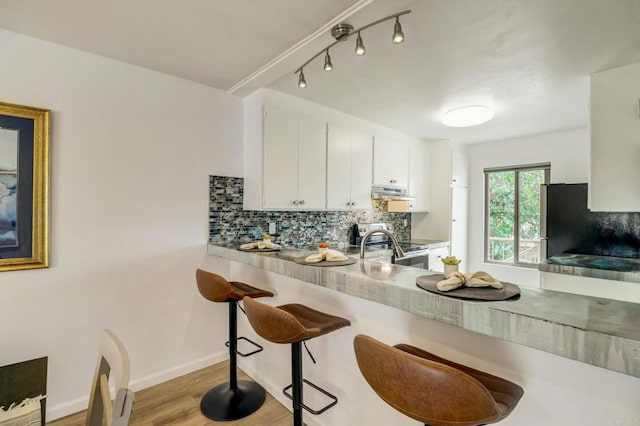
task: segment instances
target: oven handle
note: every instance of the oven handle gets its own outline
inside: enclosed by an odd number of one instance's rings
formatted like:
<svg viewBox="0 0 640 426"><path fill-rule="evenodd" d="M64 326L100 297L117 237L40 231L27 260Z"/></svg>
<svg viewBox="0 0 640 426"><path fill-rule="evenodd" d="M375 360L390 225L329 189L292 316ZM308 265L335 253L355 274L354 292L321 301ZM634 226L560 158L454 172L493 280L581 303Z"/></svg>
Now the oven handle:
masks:
<svg viewBox="0 0 640 426"><path fill-rule="evenodd" d="M423 256L428 255L430 254L430 250L426 249L428 250L423 250L406 253L405 251L405 256L402 257L397 259L405 259L410 258Z"/></svg>

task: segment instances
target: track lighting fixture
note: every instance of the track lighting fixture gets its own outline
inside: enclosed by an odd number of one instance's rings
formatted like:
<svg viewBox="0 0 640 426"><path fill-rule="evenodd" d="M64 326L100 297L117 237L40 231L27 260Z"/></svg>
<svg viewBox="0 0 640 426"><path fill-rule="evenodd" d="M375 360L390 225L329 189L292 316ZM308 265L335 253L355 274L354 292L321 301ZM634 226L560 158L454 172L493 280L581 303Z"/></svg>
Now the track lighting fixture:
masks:
<svg viewBox="0 0 640 426"><path fill-rule="evenodd" d="M324 66L324 71L332 71L333 69L333 65L331 61L331 58L329 54L329 53L328 49L326 52Z"/></svg>
<svg viewBox="0 0 640 426"><path fill-rule="evenodd" d="M394 27L394 31L392 39L392 42L396 44L402 43L404 40L404 33L403 33L401 25L399 21L399 17L396 17L396 21Z"/></svg>
<svg viewBox="0 0 640 426"><path fill-rule="evenodd" d="M362 56L366 54L366 49L364 45L359 31L357 37L356 41L355 54L358 56Z"/></svg>
<svg viewBox="0 0 640 426"><path fill-rule="evenodd" d="M299 75L298 84L299 89L307 86L303 71L304 67L323 53L325 53L324 68L325 71L333 71L333 66L328 50L340 42L350 39L353 34L357 34L355 52L356 56L362 56L366 54L366 49L361 36L361 32L368 28L391 19L395 18L394 33L393 31L392 41L395 45L404 42L405 37L399 19L400 16L411 13L411 10L405 10L405 11L394 14L370 23L355 30L351 25L344 23L339 24L333 27L331 31L332 36L337 40L313 56L294 72Z"/></svg>
<svg viewBox="0 0 640 426"><path fill-rule="evenodd" d="M298 86L299 88L303 88L307 87L307 85L302 68L299 71L299 77Z"/></svg>

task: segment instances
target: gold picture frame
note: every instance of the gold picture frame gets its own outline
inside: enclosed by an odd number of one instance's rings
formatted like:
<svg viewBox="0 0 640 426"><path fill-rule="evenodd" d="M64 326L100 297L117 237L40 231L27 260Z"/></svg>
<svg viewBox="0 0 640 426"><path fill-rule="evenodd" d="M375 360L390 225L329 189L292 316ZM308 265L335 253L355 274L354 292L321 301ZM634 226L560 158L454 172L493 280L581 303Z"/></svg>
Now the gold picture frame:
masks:
<svg viewBox="0 0 640 426"><path fill-rule="evenodd" d="M0 271L5 271L44 268L49 267L49 156L50 134L50 110L0 102Z"/></svg>

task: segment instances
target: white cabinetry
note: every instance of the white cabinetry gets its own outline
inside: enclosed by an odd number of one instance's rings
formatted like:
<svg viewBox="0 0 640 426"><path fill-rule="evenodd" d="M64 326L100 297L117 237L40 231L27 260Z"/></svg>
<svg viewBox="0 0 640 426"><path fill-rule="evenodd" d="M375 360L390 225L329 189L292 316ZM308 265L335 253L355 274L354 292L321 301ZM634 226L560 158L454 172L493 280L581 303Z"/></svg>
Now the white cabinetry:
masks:
<svg viewBox="0 0 640 426"><path fill-rule="evenodd" d="M591 79L591 163L589 193L589 207L594 211L640 212L640 166L640 73L640 63L592 74Z"/></svg>
<svg viewBox="0 0 640 426"><path fill-rule="evenodd" d="M263 209L324 209L326 190L325 172L326 168L326 122L273 106L266 106L264 117L263 178Z"/></svg>
<svg viewBox="0 0 640 426"><path fill-rule="evenodd" d="M468 161L466 152L452 149L448 140L429 143L431 159L431 177L430 181L431 195L431 204L428 215L419 212L412 214L412 238L420 238L450 241L450 254L467 261L468 229L468 189L466 185L468 181Z"/></svg>
<svg viewBox="0 0 640 426"><path fill-rule="evenodd" d="M456 150L452 150L451 153L451 185L461 187L468 187L469 183L469 162L468 155L464 152Z"/></svg>
<svg viewBox="0 0 640 426"><path fill-rule="evenodd" d="M431 169L429 148L426 142L420 144L416 144L410 147L409 168L409 177L408 188L410 196L414 197L414 201L409 201L408 206L410 212L426 212L430 210L431 193L430 186L430 177Z"/></svg>
<svg viewBox="0 0 640 426"><path fill-rule="evenodd" d="M409 145L404 141L395 140L380 136L375 136L374 147L373 183L377 185L389 185L403 187L408 187L409 153Z"/></svg>
<svg viewBox="0 0 640 426"><path fill-rule="evenodd" d="M444 265L442 262L442 258L449 256L449 246L445 246L443 247L439 247L434 249L430 249L429 258L429 270L440 272L444 272Z"/></svg>
<svg viewBox="0 0 640 426"><path fill-rule="evenodd" d="M356 209L368 209L371 205L371 199L373 144L373 136L331 123L328 126L327 149L327 209L333 210Z"/></svg>

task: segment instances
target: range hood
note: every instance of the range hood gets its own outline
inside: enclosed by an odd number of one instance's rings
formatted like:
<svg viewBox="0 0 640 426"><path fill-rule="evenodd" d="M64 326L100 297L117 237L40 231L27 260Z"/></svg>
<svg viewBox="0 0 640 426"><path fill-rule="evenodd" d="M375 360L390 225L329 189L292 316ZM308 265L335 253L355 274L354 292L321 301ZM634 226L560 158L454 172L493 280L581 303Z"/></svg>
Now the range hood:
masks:
<svg viewBox="0 0 640 426"><path fill-rule="evenodd" d="M413 201L414 197L409 196L407 188L403 187L391 186L373 185L372 188L371 196L373 200L394 200Z"/></svg>

